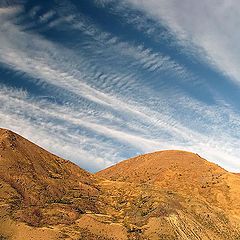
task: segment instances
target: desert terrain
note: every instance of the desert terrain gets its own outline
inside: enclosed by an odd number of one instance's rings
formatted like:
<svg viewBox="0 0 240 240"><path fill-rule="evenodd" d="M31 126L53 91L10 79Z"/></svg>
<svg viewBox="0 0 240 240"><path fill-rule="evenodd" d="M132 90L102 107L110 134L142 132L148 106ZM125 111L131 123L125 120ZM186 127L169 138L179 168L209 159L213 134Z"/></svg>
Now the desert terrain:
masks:
<svg viewBox="0 0 240 240"><path fill-rule="evenodd" d="M120 240L136 239L141 240L206 239L219 240L230 239L235 240L240 239L240 175L228 172L222 168L202 158L197 154L188 152L175 150L161 151L143 155L123 161L111 167L94 174L87 172L69 161L65 160L50 153L10 130L0 129L0 240L17 240L30 239L35 240L46 239L55 240L59 239Z"/></svg>

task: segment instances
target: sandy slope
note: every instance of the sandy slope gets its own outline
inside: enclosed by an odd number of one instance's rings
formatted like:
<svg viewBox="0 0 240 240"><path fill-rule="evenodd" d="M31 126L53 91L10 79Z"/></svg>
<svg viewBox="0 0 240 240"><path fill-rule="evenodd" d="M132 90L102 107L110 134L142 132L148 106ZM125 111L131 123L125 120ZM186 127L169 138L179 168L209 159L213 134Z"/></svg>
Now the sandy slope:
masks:
<svg viewBox="0 0 240 240"><path fill-rule="evenodd" d="M0 239L87 239L113 239L117 240L140 239L240 239L240 175L230 173L192 153L181 151L164 151L143 155L127 160L94 175L87 172L70 162L55 156L18 135L8 130L0 129Z"/></svg>

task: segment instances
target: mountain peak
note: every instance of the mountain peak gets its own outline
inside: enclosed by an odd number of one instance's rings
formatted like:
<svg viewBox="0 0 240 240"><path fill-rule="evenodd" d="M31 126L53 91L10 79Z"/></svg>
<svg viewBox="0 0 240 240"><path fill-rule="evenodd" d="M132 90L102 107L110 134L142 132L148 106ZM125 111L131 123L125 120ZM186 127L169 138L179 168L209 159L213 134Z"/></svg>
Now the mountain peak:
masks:
<svg viewBox="0 0 240 240"><path fill-rule="evenodd" d="M209 162L198 155L190 152L175 150L162 151L141 155L121 162L96 174L91 174L72 163L54 155L32 143L14 132L0 128L0 239L49 239L53 240L62 239L107 239L112 240L147 239L151 240L158 239L238 239L240 230L240 207L239 203L240 193L240 175L229 173L215 164Z"/></svg>
<svg viewBox="0 0 240 240"><path fill-rule="evenodd" d="M166 150L142 155L123 161L113 166L99 172L97 175L108 179L115 180L135 182L139 183L150 182L160 182L165 179L168 179L170 175L176 175L187 178L188 177L194 177L194 179L198 178L199 179L204 177L203 175L210 172L214 173L215 172L223 173L226 171L221 168L215 164L211 163L206 160L202 158L197 154L185 151L179 150Z"/></svg>
<svg viewBox="0 0 240 240"><path fill-rule="evenodd" d="M77 209L73 211L76 216L82 211L91 210L97 211L98 207L97 199L98 193L97 182L96 177L72 163L54 155L17 134L11 131L4 129L0 129L0 185L5 186L5 190L4 194L0 194L3 198L11 207L20 209L18 211L14 211L14 216L33 225L41 224L40 218L32 216L29 213L21 210L25 208L31 208L31 205L38 209L51 203L72 202L72 207ZM77 201L72 195L77 193L80 196L94 196L94 200L86 198ZM62 222L61 218L58 217L56 221Z"/></svg>

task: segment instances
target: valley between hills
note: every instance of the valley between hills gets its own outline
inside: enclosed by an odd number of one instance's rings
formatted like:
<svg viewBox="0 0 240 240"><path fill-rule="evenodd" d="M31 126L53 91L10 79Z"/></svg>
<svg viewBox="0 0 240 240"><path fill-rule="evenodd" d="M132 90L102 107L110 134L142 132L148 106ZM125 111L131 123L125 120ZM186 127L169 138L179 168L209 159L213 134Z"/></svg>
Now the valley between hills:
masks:
<svg viewBox="0 0 240 240"><path fill-rule="evenodd" d="M189 239L196 240L236 240L240 239L240 174L231 173L193 153L175 150L161 151L143 155L123 161L113 166L94 174L89 173L71 162L54 155L34 144L14 132L4 129L0 129L0 240L7 240L55 240L59 239L76 240L86 239L91 240L159 240Z"/></svg>

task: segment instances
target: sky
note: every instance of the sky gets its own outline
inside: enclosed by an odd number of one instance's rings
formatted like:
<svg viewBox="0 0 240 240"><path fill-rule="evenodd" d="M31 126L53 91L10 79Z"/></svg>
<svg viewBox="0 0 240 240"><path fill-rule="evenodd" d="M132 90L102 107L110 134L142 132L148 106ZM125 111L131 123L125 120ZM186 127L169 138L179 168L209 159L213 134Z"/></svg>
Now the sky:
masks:
<svg viewBox="0 0 240 240"><path fill-rule="evenodd" d="M47 0L0 0L0 127L10 129L25 137L55 154L74 162L84 169L95 172L123 160L140 154L167 149L175 149L192 151L230 171L240 172L240 34L240 6L238 0L181 0Z"/></svg>

